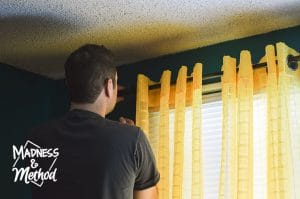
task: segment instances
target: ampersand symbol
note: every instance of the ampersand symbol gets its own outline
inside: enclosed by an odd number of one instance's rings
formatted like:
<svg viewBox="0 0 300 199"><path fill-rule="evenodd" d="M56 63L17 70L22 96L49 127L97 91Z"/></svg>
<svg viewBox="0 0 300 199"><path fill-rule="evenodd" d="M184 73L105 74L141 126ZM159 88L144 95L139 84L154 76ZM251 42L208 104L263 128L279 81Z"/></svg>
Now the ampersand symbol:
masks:
<svg viewBox="0 0 300 199"><path fill-rule="evenodd" d="M38 163L34 160L36 159L31 159L31 168L35 169L36 168L38 167Z"/></svg>

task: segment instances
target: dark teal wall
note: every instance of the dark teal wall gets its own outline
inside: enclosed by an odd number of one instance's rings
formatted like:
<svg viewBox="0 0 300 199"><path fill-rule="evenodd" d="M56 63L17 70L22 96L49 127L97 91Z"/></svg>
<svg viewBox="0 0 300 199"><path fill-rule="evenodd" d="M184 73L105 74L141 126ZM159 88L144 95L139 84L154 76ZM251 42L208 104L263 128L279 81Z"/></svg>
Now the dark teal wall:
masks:
<svg viewBox="0 0 300 199"><path fill-rule="evenodd" d="M30 194L29 189L29 185L25 185L22 183L13 183L13 174L11 170L13 164L12 151L12 146L13 144L18 146L24 143L25 134L34 126L49 119L56 117L65 111L66 96L65 96L64 91L59 84L61 82L48 79L32 73L17 69L13 67L4 64L0 64L0 102L1 112L0 116L1 148L0 152L1 162L0 178L2 182L1 197L6 198L29 198Z"/></svg>

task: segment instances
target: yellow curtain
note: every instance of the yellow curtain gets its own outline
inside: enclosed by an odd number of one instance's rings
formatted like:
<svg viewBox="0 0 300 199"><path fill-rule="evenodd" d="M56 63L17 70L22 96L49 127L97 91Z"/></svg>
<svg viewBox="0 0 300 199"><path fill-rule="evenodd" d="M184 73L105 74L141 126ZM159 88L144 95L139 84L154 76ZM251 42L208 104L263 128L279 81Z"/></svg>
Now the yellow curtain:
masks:
<svg viewBox="0 0 300 199"><path fill-rule="evenodd" d="M278 116L276 118L277 125L273 123L274 127L279 129L277 135L278 142L276 143L278 156L275 163L278 169L276 179L279 185L276 190L270 190L271 193L280 193L275 196L280 199L295 198L300 198L300 132L300 100L299 96L300 86L300 70L293 71L287 66L287 55L299 55L299 53L285 45L284 43L277 43L276 46L278 62L278 94L277 98L279 103L277 109Z"/></svg>
<svg viewBox="0 0 300 199"><path fill-rule="evenodd" d="M170 89L171 71L166 70L168 71L164 71L161 80L160 106L160 113L159 118L160 116L159 125L159 145L158 149L160 150L158 157L158 168L160 172L160 176L161 176L159 184L159 194L160 198L167 198L171 195L170 190L170 184L171 186L170 179L170 163L169 159L170 155L169 138L169 101Z"/></svg>
<svg viewBox="0 0 300 199"><path fill-rule="evenodd" d="M149 121L148 102L148 92L149 82L149 78L141 74L139 74L137 78L137 90L136 109L136 125L142 128L145 134L148 136L149 126Z"/></svg>
<svg viewBox="0 0 300 199"><path fill-rule="evenodd" d="M291 70L286 63L288 55L298 56L300 54L283 43L277 43L275 48L272 44L265 47L265 55L259 62L267 62L267 68L253 69L250 51L241 51L238 68L236 59L228 56L223 57L222 75L221 79L222 89L222 148L220 160L221 164L219 180L219 199L300 199L300 70ZM161 177L158 187L160 198L189 199L205 198L203 187L205 180L203 178L202 143L202 64L195 64L192 75L193 82L188 81L187 66L182 66L178 72L177 80L175 85L171 85L171 71L164 71L159 82L153 82L147 77L143 75L138 75L137 88L136 117L136 124L142 128L148 136L156 158ZM192 126L187 126L185 115L191 110ZM161 88L149 90L149 86L160 82ZM257 136L260 136L261 146L255 145ZM256 108L257 98L260 103L264 110ZM258 157L257 152L261 151L265 156ZM255 128L261 124L266 127L260 129ZM259 121L254 117L259 115Z"/></svg>
<svg viewBox="0 0 300 199"><path fill-rule="evenodd" d="M266 46L266 55L261 61L267 61L267 71L259 69L253 70L251 62L251 55L249 51L241 51L239 70L236 75L235 70L236 64L234 59L229 57L224 57L223 64L222 90L223 112L222 151L219 194L219 198L238 199L245 198L250 199L255 198L254 186L253 159L254 155L253 142L253 98L256 93L261 92L266 94L267 102L267 116L264 121L267 125L265 142L266 152L266 195L262 194L261 198L274 199L300 198L300 124L299 120L300 108L300 70L292 71L287 64L287 55L300 55L296 51L288 47L283 43L277 43L276 46L277 55L275 55L275 49L273 45Z"/></svg>
<svg viewBox="0 0 300 199"><path fill-rule="evenodd" d="M221 166L219 192L219 199L233 198L237 198L236 193L236 178L237 178L236 174L237 166L236 161L237 159L235 155L237 150L237 126L236 128L237 120L237 116L236 99L237 95L236 82L236 59L232 58L228 56L224 56L223 61L222 71L224 71L224 74L221 79L222 83L222 90L223 112L222 140L222 149Z"/></svg>
<svg viewBox="0 0 300 199"><path fill-rule="evenodd" d="M157 160L158 167L161 177L158 187L159 191L159 198L166 199L170 198L179 199L184 198L203 199L203 193L202 164L201 141L201 133L202 129L201 124L202 88L202 64L195 64L192 75L193 81L187 83L187 66L182 66L179 70L175 87L170 85L171 77L171 72L167 70L163 72L160 82L161 84L160 93L148 91L149 82L149 78L143 75L138 75L137 90L137 109L136 122L144 131L149 132L149 139ZM192 145L185 145L185 115L187 106L192 107ZM184 177L184 162L186 162L189 157L191 164L191 179ZM151 121L155 121L155 124L146 124L149 119L149 112L153 111L157 111L157 108L152 108L154 103L159 105L157 114L151 115ZM175 112L174 124L170 124L170 106L171 110ZM186 157L184 156L184 152L189 149L193 153ZM174 132L170 132L170 125L174 126ZM148 96L151 100L144 99ZM148 103L148 107L144 106Z"/></svg>
<svg viewBox="0 0 300 199"><path fill-rule="evenodd" d="M252 198L253 182L253 154L252 156L253 148L253 143L252 145L253 137L253 101L253 72L251 60L251 56L249 51L241 51L240 62L238 76L237 90L238 106L237 111L238 116L237 123L237 174L237 198L245 199Z"/></svg>
<svg viewBox="0 0 300 199"><path fill-rule="evenodd" d="M187 67L183 66L179 71L179 74L177 78L176 86L175 99L175 122L174 127L175 125L174 136L174 155L173 178L172 195L174 199L181 199L182 197L183 174L184 147L185 113L185 107L186 89Z"/></svg>
<svg viewBox="0 0 300 199"><path fill-rule="evenodd" d="M192 163L192 190L191 199L203 199L203 190L202 157L202 141L201 137L202 125L201 120L202 122L202 110L201 112L202 104L202 64L199 63L195 65L193 75L192 73L193 79L193 86L192 109Z"/></svg>

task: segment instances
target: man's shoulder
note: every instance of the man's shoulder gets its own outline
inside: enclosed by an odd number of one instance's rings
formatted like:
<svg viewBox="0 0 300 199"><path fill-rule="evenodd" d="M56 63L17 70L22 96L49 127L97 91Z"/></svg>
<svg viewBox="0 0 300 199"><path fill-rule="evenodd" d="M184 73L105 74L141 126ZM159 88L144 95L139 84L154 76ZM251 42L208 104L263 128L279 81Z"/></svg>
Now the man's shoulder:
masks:
<svg viewBox="0 0 300 199"><path fill-rule="evenodd" d="M93 132L88 134L89 136L93 135L94 139L97 139L103 133L110 135L109 137L116 140L121 140L129 142L136 142L139 138L142 131L139 127L132 125L124 124L117 121L112 120L105 118L104 120L102 119L90 120L92 126ZM67 134L63 135L71 135L73 130L73 133L83 133L85 131L89 131L89 127L84 130L78 126L78 130L74 130L74 128L68 130L68 126L65 126L66 122L64 116L46 121L35 126L29 131L27 138L30 140L36 140L41 141L41 139L47 142L47 138L52 138L58 134L59 136L62 131L67 131L71 133ZM83 132L78 132L82 130Z"/></svg>
<svg viewBox="0 0 300 199"><path fill-rule="evenodd" d="M135 125L124 124L117 121L109 120L111 119L106 119L106 126L109 130L110 128L112 132L120 133L123 134L133 136L136 138L137 138L141 130L140 127L134 126Z"/></svg>

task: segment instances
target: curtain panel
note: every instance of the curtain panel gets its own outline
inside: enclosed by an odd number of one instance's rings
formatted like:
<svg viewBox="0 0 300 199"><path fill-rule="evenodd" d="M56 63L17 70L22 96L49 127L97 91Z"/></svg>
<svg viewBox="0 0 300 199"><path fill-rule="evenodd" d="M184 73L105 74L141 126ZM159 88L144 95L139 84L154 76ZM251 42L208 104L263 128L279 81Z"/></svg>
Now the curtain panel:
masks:
<svg viewBox="0 0 300 199"><path fill-rule="evenodd" d="M246 50L241 51L238 66L236 59L229 56L224 56L223 61L221 82L222 92L222 135L220 165L218 185L218 199L250 199L254 198L277 199L300 199L300 70L293 70L288 67L287 60L288 55L300 55L295 51L280 41L276 46L268 45L265 49L265 55L259 62L266 62L267 67L254 69L250 52ZM203 167L206 163L203 159L202 126L202 117L207 117L202 112L203 103L202 98L203 87L202 82L202 63L196 63L190 76L187 75L187 66L182 66L178 72L176 84L171 84L171 70L163 71L160 82L154 82L144 75L138 74L137 83L136 124L141 127L148 137L154 152L161 177L158 187L159 193L159 198L165 199L170 198L178 199L185 198L199 199L206 198L203 184L206 180L203 176ZM266 107L265 114L261 113L262 118L258 121L255 117L257 111L256 104L258 98ZM261 137L263 144L259 147L255 141L257 136ZM190 121L186 121L186 114L188 110L192 111ZM148 89L153 84L160 84L160 88L154 89ZM265 157L257 157L261 151L265 151ZM266 128L256 129L257 123L261 124ZM259 167L261 176L256 177ZM187 81L187 77L192 77L192 81ZM152 114L157 116L152 118Z"/></svg>

